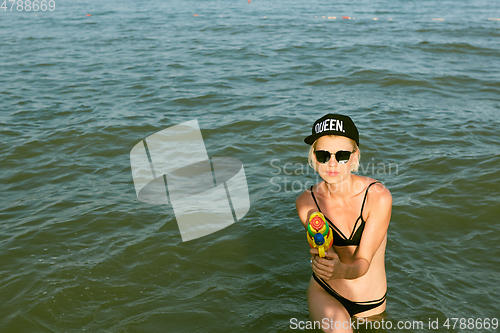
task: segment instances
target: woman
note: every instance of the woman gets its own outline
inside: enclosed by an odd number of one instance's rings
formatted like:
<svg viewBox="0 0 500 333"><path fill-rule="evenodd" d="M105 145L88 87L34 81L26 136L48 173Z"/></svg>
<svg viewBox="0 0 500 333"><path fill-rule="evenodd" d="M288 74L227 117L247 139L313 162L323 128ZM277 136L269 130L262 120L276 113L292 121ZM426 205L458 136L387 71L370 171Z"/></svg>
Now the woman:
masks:
<svg viewBox="0 0 500 333"><path fill-rule="evenodd" d="M387 237L387 231L391 215L392 197L388 189L379 182L367 177L351 174L359 168L360 155L358 130L350 117L336 114L329 114L315 121L311 134L304 141L311 146L308 163L319 173L323 181L300 194L296 201L296 205L299 217L306 229L309 217L314 212L319 211L323 213L333 233L334 241L325 258L319 257L317 249L311 249L311 262L313 274L307 292L308 305L311 319L322 323L322 329L326 332L352 332L349 324L351 317L367 317L380 314L385 310L387 287L384 260Z"/></svg>

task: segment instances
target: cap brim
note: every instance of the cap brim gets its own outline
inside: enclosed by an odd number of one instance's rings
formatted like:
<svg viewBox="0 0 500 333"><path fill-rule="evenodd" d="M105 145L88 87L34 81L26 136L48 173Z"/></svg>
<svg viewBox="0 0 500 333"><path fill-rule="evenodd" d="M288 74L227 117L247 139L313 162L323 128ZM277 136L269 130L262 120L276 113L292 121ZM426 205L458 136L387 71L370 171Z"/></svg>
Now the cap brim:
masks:
<svg viewBox="0 0 500 333"><path fill-rule="evenodd" d="M307 137L304 140L305 143L311 145L313 144L315 140L320 136L318 135L311 135Z"/></svg>

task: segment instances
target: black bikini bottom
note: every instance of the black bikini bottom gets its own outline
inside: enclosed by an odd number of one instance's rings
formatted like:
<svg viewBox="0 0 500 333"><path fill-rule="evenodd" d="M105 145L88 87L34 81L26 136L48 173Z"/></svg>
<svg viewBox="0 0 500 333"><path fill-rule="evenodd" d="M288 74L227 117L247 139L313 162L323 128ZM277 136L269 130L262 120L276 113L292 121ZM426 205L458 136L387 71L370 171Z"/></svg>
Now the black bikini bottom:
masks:
<svg viewBox="0 0 500 333"><path fill-rule="evenodd" d="M383 304L386 298L387 293L381 298L376 300L360 302L354 302L349 300L345 298L339 294L329 285L322 279L317 276L313 272L313 277L317 283L323 287L327 292L341 303L345 308L351 317L359 313L367 311L375 308Z"/></svg>

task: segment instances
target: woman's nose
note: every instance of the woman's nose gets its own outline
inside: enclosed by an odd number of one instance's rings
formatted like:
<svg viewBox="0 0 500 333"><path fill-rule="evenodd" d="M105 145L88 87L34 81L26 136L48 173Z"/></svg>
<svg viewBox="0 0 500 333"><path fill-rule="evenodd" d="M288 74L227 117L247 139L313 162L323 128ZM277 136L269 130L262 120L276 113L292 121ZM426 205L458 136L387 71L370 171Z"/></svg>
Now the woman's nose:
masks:
<svg viewBox="0 0 500 333"><path fill-rule="evenodd" d="M333 154L328 162L329 165L332 166L336 166L338 163L334 155Z"/></svg>

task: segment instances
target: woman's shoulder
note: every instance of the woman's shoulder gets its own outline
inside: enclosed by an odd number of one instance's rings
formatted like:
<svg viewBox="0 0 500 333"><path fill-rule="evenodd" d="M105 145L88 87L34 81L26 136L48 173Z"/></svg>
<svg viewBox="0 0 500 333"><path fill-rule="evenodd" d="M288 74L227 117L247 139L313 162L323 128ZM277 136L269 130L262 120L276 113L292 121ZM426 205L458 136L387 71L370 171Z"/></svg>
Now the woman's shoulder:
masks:
<svg viewBox="0 0 500 333"><path fill-rule="evenodd" d="M311 187L310 187L305 190L297 197L296 202L296 207L299 217L304 225L305 227L309 215L312 211L316 211L318 210L314 201L311 191Z"/></svg>
<svg viewBox="0 0 500 333"><path fill-rule="evenodd" d="M370 194L369 196L373 198L378 198L383 201L390 200L392 203L392 196L388 188L380 181L376 179L369 177L356 175L357 181L362 184L364 188L369 189ZM371 200L374 201L376 200Z"/></svg>
<svg viewBox="0 0 500 333"><path fill-rule="evenodd" d="M312 196L311 191L312 187L308 187L310 188L306 188L301 194L300 193L296 200L296 205L298 209L300 207L298 206L303 206L303 205L308 203L312 201Z"/></svg>
<svg viewBox="0 0 500 333"><path fill-rule="evenodd" d="M367 197L367 206L373 206L387 209L392 207L392 196L389 190L381 181L374 179L370 177L358 176L363 178L362 180L366 187L368 193L366 193Z"/></svg>
<svg viewBox="0 0 500 333"><path fill-rule="evenodd" d="M297 209L304 207L308 207L313 206L315 207L315 203L313 197L314 193L311 193L319 186L320 186L321 182L319 183L314 185L307 188L300 194L299 195L296 200L296 205Z"/></svg>

